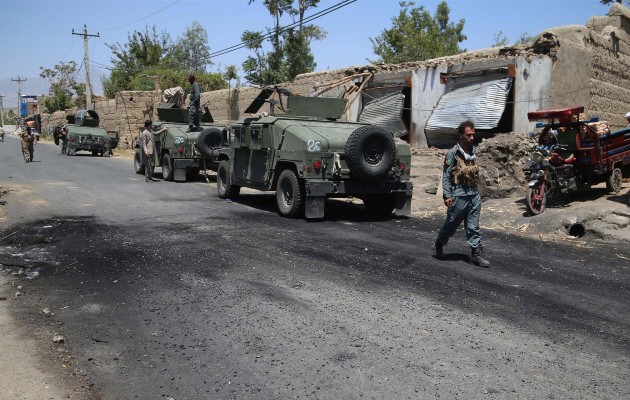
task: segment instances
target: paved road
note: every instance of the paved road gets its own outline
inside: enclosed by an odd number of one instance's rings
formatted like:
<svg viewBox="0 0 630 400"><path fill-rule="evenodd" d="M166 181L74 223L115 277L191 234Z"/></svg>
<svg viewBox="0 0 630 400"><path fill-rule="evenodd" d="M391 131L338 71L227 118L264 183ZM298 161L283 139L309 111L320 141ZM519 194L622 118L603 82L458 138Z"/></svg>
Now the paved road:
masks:
<svg viewBox="0 0 630 400"><path fill-rule="evenodd" d="M15 322L39 333L41 361L54 372L76 378L67 388L87 398L118 399L358 399L479 398L500 399L563 398L628 398L630 394L630 295L630 250L601 242L585 248L532 241L509 235L488 233L485 239L493 265L489 270L468 265L462 232L447 248L448 260L441 262L430 257L430 244L442 220L367 218L360 206L342 202L329 202L326 221L289 220L276 215L273 194L246 193L236 202L225 202L201 179L189 183L147 182L133 171L130 161L113 158L60 156L53 145L39 144L32 165L20 161L15 138L0 145L0 186L13 189L5 197L8 222L0 234L0 262L6 275L23 287L23 295L10 303ZM64 335L65 342L54 345L50 339L54 333ZM49 307L52 317L41 313Z"/></svg>

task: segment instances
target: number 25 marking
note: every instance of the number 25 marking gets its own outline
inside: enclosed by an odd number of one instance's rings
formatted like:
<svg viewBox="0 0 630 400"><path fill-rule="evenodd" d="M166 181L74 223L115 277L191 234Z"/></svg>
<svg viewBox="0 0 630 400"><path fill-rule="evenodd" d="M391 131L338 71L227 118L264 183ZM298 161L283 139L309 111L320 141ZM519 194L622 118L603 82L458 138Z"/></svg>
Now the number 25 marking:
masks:
<svg viewBox="0 0 630 400"><path fill-rule="evenodd" d="M308 151L311 152L317 152L321 150L321 145L320 141L310 140L309 139L307 144L308 148Z"/></svg>

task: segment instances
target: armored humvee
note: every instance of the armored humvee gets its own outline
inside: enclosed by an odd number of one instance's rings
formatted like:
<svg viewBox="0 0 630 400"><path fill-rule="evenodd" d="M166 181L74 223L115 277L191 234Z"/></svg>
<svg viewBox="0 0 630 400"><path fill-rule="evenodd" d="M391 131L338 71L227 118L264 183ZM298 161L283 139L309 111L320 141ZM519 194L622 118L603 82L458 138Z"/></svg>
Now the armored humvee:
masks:
<svg viewBox="0 0 630 400"><path fill-rule="evenodd" d="M397 215L408 216L411 210L412 184L410 177L411 153L408 143L396 143L392 134L375 125L337 121L345 110L346 100L337 98L305 97L288 95L285 114L274 115L273 100L270 115L264 113L257 117L248 118L231 125L228 131L229 146L223 147L218 157L217 187L220 198L233 198L238 196L241 187L245 187L268 191L275 191L278 210L282 216L291 217L324 218L325 200L332 197L356 197L362 199L367 210L381 215L390 215L394 210ZM265 88L245 113L256 113L274 92L281 94L277 89Z"/></svg>
<svg viewBox="0 0 630 400"><path fill-rule="evenodd" d="M188 131L188 110L179 107L174 103L161 103L157 109L159 121L154 122L154 127L157 132L166 126L168 130L156 136L156 143L159 165L162 169L163 178L168 181L177 181L182 182L195 176L202 169L217 170L218 164L216 157L223 142L222 138L225 136L225 126L212 124L213 119L207 107L201 117L201 131ZM140 142L135 143L134 169L137 174L144 174L147 160L141 148Z"/></svg>
<svg viewBox="0 0 630 400"><path fill-rule="evenodd" d="M75 114L66 117L68 122L67 129L67 134L63 144L65 147L62 152L67 155L76 155L77 151L90 151L93 156L110 156L112 150L116 148L118 144L119 138L118 133L110 135L104 128L99 127L99 116L94 110L78 110ZM57 134L57 130L55 130L54 141L58 146L61 139Z"/></svg>

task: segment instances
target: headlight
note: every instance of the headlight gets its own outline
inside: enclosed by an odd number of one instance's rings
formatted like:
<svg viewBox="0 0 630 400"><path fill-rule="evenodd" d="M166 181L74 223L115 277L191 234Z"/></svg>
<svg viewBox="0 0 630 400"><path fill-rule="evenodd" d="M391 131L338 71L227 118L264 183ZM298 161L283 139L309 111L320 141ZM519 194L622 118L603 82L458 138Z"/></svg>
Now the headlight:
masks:
<svg viewBox="0 0 630 400"><path fill-rule="evenodd" d="M537 173L538 177L541 178L544 176L544 172L543 170L539 170Z"/></svg>
<svg viewBox="0 0 630 400"><path fill-rule="evenodd" d="M543 155L539 152L534 152L532 156L532 161L536 163L540 163L543 159Z"/></svg>
<svg viewBox="0 0 630 400"><path fill-rule="evenodd" d="M174 144L176 145L183 144L184 142L184 138L179 136L176 136L174 139Z"/></svg>

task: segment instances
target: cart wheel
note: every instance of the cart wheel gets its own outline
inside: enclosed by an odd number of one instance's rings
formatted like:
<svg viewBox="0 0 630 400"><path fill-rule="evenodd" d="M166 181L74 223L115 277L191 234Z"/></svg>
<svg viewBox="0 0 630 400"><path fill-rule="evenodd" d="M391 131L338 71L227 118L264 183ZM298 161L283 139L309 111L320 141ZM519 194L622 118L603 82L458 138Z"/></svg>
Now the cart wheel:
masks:
<svg viewBox="0 0 630 400"><path fill-rule="evenodd" d="M622 187L622 178L623 180L622 171L618 168L614 168L610 174L607 180L606 184L607 188L610 192L619 193Z"/></svg>

